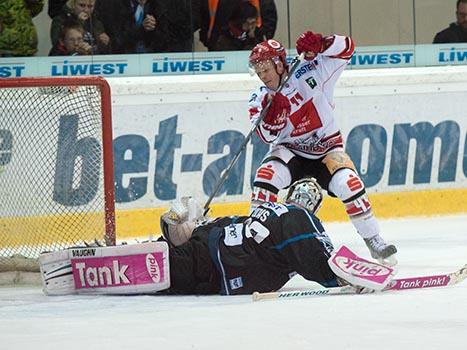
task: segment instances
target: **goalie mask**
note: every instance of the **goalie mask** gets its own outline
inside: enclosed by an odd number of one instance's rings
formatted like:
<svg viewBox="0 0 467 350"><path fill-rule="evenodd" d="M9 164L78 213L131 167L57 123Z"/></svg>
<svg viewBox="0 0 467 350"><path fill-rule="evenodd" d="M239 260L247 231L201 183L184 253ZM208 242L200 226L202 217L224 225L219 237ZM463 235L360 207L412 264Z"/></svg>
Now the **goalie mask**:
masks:
<svg viewBox="0 0 467 350"><path fill-rule="evenodd" d="M304 178L293 183L290 187L287 194L285 201L288 204L294 204L306 209L314 214L319 210L322 204L323 196L321 187L318 183L315 178Z"/></svg>

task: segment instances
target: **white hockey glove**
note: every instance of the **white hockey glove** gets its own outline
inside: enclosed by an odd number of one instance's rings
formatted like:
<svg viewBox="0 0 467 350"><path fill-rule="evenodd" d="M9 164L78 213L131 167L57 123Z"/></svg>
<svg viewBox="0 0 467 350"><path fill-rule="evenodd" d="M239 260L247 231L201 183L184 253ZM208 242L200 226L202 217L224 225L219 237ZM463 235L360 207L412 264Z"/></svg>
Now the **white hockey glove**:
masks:
<svg viewBox="0 0 467 350"><path fill-rule="evenodd" d="M191 197L182 197L181 199L173 202L169 210L162 215L160 224L163 235L172 246L178 246L188 241L197 225L206 219L203 215L203 209L195 199Z"/></svg>

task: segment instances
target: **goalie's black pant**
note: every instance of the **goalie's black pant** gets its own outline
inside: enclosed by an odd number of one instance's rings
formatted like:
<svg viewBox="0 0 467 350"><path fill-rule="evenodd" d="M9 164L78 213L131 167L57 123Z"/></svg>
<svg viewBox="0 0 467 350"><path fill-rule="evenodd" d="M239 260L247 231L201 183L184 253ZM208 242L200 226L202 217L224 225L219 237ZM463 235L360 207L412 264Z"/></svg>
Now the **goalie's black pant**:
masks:
<svg viewBox="0 0 467 350"><path fill-rule="evenodd" d="M215 266L210 257L208 245L208 236L205 231L195 231L189 241L182 245L177 247L171 247L169 251L169 257L171 285L167 293L172 294L218 294L220 291L220 276Z"/></svg>
<svg viewBox="0 0 467 350"><path fill-rule="evenodd" d="M266 203L259 207L248 217L227 217L219 218L210 223L197 227L189 241L181 246L169 248L171 285L168 293L189 294L248 294L255 291L266 292L278 290L294 275L298 273L306 279L317 282L325 286L337 286L336 277L327 262L333 247L318 218L303 209L291 205L271 204Z"/></svg>

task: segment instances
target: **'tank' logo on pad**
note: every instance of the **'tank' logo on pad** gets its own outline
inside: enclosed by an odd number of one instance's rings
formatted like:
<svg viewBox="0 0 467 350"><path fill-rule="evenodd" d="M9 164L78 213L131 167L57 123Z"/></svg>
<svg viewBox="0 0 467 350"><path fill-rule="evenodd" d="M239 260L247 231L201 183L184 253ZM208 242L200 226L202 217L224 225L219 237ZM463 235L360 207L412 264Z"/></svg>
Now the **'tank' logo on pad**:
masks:
<svg viewBox="0 0 467 350"><path fill-rule="evenodd" d="M75 288L92 288L110 286L117 286L130 284L130 280L125 273L128 268L128 265L120 264L118 260L113 260L111 265L103 266L90 266L85 263L87 262L76 262L72 261L72 266L75 283ZM89 259L90 261L95 260L99 260L97 259Z"/></svg>

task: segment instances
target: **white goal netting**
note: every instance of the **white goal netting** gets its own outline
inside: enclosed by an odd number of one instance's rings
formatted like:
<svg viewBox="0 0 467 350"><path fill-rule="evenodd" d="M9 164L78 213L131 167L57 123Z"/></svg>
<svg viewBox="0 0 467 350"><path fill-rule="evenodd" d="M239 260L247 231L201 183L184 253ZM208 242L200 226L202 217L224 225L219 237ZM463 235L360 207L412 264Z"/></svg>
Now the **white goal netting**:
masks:
<svg viewBox="0 0 467 350"><path fill-rule="evenodd" d="M70 78L70 80L37 79L17 80L17 85L4 86L6 82L0 82L0 271L38 271L36 259L43 251L53 251L98 240L110 244L114 243L113 185L113 169L111 161L111 141L106 143L104 138L111 136L110 113L110 98L101 91L105 86L102 79L89 79Z"/></svg>

